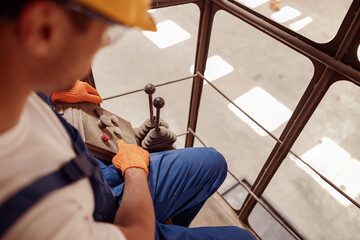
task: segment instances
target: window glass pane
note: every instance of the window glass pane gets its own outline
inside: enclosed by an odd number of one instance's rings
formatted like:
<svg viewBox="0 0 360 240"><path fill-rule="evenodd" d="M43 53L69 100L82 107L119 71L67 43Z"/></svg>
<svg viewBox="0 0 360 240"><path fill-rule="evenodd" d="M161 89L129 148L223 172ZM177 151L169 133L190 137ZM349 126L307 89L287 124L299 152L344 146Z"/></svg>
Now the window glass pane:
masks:
<svg viewBox="0 0 360 240"><path fill-rule="evenodd" d="M262 239L271 240L285 240L294 239L294 237L274 219L261 205L257 204L254 209L249 218L249 221L250 225ZM276 212L277 216L286 221L278 212ZM290 230L294 231L294 229Z"/></svg>
<svg viewBox="0 0 360 240"><path fill-rule="evenodd" d="M313 65L308 59L231 15L221 11L216 14L209 53L208 64L204 75L218 88L238 104L278 138L290 117L313 74ZM197 132L208 145L216 147L226 157L230 170L242 181L252 184L277 141L269 136L235 108L212 88L209 84L204 84L197 128ZM234 208L240 208L244 194L242 188L230 176L220 192L225 193L225 197L232 203Z"/></svg>
<svg viewBox="0 0 360 240"><path fill-rule="evenodd" d="M309 164L355 200L360 203L360 151L358 145L360 138L360 125L359 121L360 115L360 88L349 82L341 81L332 86L293 147L293 151ZM307 239L360 239L360 213L359 209L328 185L304 164L300 160L289 154L267 189L264 196L268 201L292 227Z"/></svg>
<svg viewBox="0 0 360 240"><path fill-rule="evenodd" d="M102 50L96 56L93 65L93 69L96 86L103 98L112 96L143 88L147 84L151 83L155 85L190 76L189 67L193 64L195 57L199 15L199 9L193 3L179 6L150 10L157 24L158 29L157 33L143 32L137 28L129 29L117 43ZM157 88L153 98L160 96L164 98L165 105L161 112L161 116L169 125L171 130L177 135L186 131L192 82L192 78L178 83ZM131 122L133 127L139 127L149 116L148 96L143 91L138 93L105 101L101 106ZM184 147L184 136L175 143L177 147Z"/></svg>

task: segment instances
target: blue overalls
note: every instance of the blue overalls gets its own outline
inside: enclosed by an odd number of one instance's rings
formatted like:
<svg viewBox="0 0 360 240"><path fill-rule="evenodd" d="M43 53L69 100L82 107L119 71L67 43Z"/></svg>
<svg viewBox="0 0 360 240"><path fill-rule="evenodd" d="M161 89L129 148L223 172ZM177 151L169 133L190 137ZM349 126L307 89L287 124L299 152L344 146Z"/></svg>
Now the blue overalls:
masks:
<svg viewBox="0 0 360 240"><path fill-rule="evenodd" d="M156 240L180 239L184 240L199 239L229 239L233 240L240 239L249 240L256 239L251 233L243 229L231 226L227 227L210 227L188 228L191 222L206 201L217 189L226 177L227 165L222 155L212 148L189 148L150 154L150 160L148 182L155 209L156 219ZM55 111L58 117L69 135L75 149L77 156L59 170L36 181L15 194L0 206L0 238L25 211L47 194L82 178L89 177L93 188L95 201L94 219L97 221L112 222L121 200L124 183L122 175L117 172L113 165L107 166L95 158L87 149L76 129L70 125ZM52 107L51 100L42 94L38 95ZM174 225L162 224L171 217Z"/></svg>

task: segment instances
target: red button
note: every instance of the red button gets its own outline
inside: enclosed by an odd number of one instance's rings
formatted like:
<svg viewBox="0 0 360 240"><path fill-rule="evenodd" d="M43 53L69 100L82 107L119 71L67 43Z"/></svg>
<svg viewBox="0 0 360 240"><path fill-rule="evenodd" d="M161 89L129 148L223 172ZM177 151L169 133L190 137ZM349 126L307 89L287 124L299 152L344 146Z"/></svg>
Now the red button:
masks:
<svg viewBox="0 0 360 240"><path fill-rule="evenodd" d="M101 137L104 142L108 142L110 139L109 135L105 133L103 133L102 137Z"/></svg>

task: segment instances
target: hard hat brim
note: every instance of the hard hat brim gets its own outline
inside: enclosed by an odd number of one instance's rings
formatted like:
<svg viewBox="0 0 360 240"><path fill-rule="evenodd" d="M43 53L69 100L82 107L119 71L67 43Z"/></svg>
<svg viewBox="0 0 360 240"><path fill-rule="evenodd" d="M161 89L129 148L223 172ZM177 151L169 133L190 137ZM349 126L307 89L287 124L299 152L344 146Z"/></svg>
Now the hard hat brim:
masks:
<svg viewBox="0 0 360 240"><path fill-rule="evenodd" d="M112 21L132 27L138 27L144 30L151 31L156 31L156 25L150 14L146 11L150 8L151 2L148 0L74 0L72 1L77 2L90 9L98 13Z"/></svg>

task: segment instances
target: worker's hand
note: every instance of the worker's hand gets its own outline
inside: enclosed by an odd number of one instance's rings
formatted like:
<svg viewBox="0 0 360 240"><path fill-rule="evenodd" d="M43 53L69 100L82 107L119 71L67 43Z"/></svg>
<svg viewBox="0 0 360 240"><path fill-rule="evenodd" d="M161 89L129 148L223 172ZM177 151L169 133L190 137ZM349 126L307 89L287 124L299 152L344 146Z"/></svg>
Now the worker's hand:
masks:
<svg viewBox="0 0 360 240"><path fill-rule="evenodd" d="M112 160L112 162L115 167L118 171L121 171L123 176L124 176L125 172L128 168L132 168L134 167L143 169L146 173L147 174L149 173L148 168L150 155L149 152L134 144L128 144L123 141L124 140L120 140L117 142L118 150L119 150Z"/></svg>
<svg viewBox="0 0 360 240"><path fill-rule="evenodd" d="M69 91L57 92L52 93L51 98L53 102L56 101L64 102L69 103L85 102L100 103L102 102L102 99L99 94L97 90L87 83L85 82L80 81L76 81L76 82L73 88Z"/></svg>

